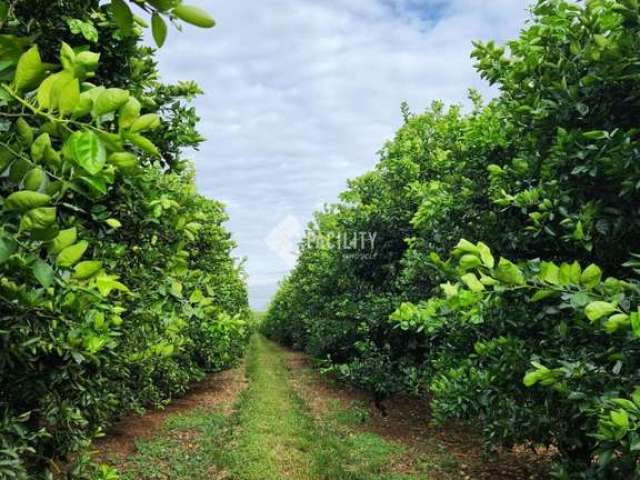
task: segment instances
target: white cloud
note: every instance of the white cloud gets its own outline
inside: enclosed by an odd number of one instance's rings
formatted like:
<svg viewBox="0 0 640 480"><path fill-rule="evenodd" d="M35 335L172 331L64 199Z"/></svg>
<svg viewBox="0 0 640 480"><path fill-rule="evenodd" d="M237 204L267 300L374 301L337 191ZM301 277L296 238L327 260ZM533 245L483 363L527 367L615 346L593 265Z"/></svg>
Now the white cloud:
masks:
<svg viewBox="0 0 640 480"><path fill-rule="evenodd" d="M376 152L401 124L400 103L406 99L414 111L421 111L435 99L458 103L465 102L468 87L475 87L487 95L494 93L477 77L469 57L472 39L503 41L516 35L527 16L527 1L515 0L279 0L216 2L189 0L210 10L219 23L215 29L206 31L186 27L183 33L173 32L159 55L161 72L165 81L195 79L207 93L196 102L203 120L200 128L209 141L195 155L200 189L209 196L226 201L231 218L229 226L239 244L238 254L250 257L247 265L253 291L253 304L261 308L275 288L275 282L288 268L263 242L273 227L291 214L305 224L318 205L335 200L348 178L364 173L376 163Z"/></svg>

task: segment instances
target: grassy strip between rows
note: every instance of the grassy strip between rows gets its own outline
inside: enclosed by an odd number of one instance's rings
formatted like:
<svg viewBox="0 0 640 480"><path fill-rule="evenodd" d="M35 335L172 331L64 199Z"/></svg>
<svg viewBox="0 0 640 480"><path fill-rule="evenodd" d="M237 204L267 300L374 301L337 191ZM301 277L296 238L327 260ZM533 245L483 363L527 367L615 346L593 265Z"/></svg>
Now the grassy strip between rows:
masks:
<svg viewBox="0 0 640 480"><path fill-rule="evenodd" d="M426 474L412 475L391 473L391 464L404 453L403 446L385 440L376 435L351 429L349 416L331 414L319 422L313 419L306 405L291 387L281 349L259 335L252 339L247 359L247 375L250 383L239 399L235 413L228 417L214 411L197 410L170 416L159 436L138 443L139 453L127 463L123 477L127 480L167 479L176 480L224 479L243 480L289 479L296 480L393 480L428 479Z"/></svg>

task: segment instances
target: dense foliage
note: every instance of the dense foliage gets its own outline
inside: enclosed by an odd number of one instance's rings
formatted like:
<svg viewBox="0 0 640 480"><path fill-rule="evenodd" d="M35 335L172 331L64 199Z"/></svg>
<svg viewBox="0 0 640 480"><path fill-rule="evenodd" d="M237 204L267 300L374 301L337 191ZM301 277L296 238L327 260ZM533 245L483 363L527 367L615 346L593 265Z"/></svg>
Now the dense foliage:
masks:
<svg viewBox="0 0 640 480"><path fill-rule="evenodd" d="M436 103L423 114L413 115L404 107L405 123L392 142L386 143L376 169L351 182L340 202L317 214L302 245L298 265L283 283L270 308L263 328L273 337L326 359L328 369L381 397L401 390L429 396L435 417L480 421L489 449L516 445L553 445L559 453L556 478L633 478L640 475L640 285L637 279L640 247L640 139L637 121L640 113L640 9L637 0L592 0L579 4L563 0L539 0L532 8L532 18L516 40L501 48L492 42L476 44L473 53L479 73L501 91L487 106L472 92L473 109L468 113ZM335 243L333 239L375 233L375 242Z"/></svg>
<svg viewBox="0 0 640 480"><path fill-rule="evenodd" d="M248 337L248 307L243 272L230 254L234 245L223 225L227 217L221 204L198 195L191 165L180 156L184 147L196 147L203 140L195 129L198 118L188 101L201 91L190 82L168 85L159 83L152 50L139 44L147 21L133 14L134 9L150 14L153 36L160 46L167 36L166 18L211 28L214 22L205 12L176 0L122 1L0 1L0 198L0 312L0 478L32 479L63 475L78 478L114 478L107 467L96 472L80 451L115 418L130 411L163 404L206 373L230 366L242 353Z"/></svg>

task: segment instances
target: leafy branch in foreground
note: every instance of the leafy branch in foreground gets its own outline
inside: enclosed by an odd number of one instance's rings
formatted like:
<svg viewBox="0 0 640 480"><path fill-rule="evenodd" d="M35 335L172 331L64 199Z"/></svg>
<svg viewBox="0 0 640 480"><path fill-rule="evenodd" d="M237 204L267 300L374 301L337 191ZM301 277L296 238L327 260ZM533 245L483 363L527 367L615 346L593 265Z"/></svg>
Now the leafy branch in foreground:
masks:
<svg viewBox="0 0 640 480"><path fill-rule="evenodd" d="M574 456L580 446L588 459L593 454L597 456L600 469L627 472L635 471L640 446L637 428L640 384L636 375L640 336L640 282L603 278L601 269L593 264L583 269L577 262L559 264L535 260L519 265L501 257L497 263L489 249L482 241L475 244L462 239L453 252L457 267L433 254L433 264L455 279L439 286L443 295L419 304L403 303L390 318L402 329L415 331L427 336L433 347L432 362L436 365L431 386L437 416L467 418L475 412L491 424L493 418L497 424L520 402L530 400L545 404L545 416L529 421L540 424L528 428L550 428L547 436L536 439L525 436L514 440L540 440L557 445L569 456ZM508 376L495 382L515 381L518 374L527 390L513 386L509 390L486 392L486 403L472 404L474 398L456 399L462 382L477 382L503 375L510 370ZM511 323L500 313L506 308L527 313L526 327ZM529 328L538 330L537 345L525 345ZM514 356L504 355L504 349L523 349ZM564 420L571 417L573 430L564 429ZM512 406L492 413L496 404ZM528 359L534 368L522 373Z"/></svg>
<svg viewBox="0 0 640 480"><path fill-rule="evenodd" d="M109 7L92 0L86 9L78 9L77 2L56 2L25 10L22 2L0 3L0 55L3 61L0 70L0 217L0 478L32 479L65 476L72 478L116 478L111 468L94 466L86 452L90 443L114 419L130 411L164 404L206 373L231 366L242 353L249 334L247 297L242 271L230 255L234 245L222 224L227 219L222 205L197 194L193 169L181 157L181 149L202 141L195 130L196 114L182 103L200 90L192 84L159 87L150 50L138 48L139 32L126 32L124 2L115 2ZM50 38L60 28L71 40L80 35L93 45L75 45ZM170 9L151 1L159 11L178 19L182 6L172 2ZM125 78L127 89L117 87L116 80ZM54 40L59 53L52 55ZM111 38L99 44L95 38Z"/></svg>

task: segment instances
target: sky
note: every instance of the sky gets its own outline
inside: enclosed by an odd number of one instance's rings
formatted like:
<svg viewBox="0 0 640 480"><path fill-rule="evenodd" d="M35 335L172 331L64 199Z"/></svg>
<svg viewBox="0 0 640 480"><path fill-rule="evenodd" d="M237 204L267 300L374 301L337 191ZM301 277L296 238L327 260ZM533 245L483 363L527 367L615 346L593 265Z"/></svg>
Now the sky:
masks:
<svg viewBox="0 0 640 480"><path fill-rule="evenodd" d="M377 152L402 124L401 101L407 101L413 112L421 112L435 100L466 105L468 88L476 88L488 98L496 94L475 72L470 54L473 40L494 40L500 43L515 37L528 17L527 0L260 0L228 0L224 1L184 0L207 9L216 19L218 25L209 31L187 26L179 33L173 28L164 47L158 53L160 71L163 81L196 80L206 93L195 101L201 118L200 131L208 139L194 155L200 193L225 203L231 220L226 224L238 245L233 254L246 260L251 305L255 309L264 310L282 278L295 264L295 244L315 211L336 200L348 180L370 170L378 160Z"/></svg>

